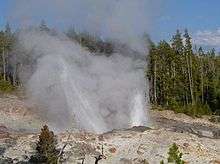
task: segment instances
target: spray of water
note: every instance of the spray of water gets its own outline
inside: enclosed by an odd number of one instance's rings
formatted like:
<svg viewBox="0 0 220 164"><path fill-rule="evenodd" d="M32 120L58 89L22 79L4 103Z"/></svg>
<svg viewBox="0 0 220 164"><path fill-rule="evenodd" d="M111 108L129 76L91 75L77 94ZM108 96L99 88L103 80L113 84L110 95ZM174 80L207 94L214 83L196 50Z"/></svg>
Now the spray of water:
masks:
<svg viewBox="0 0 220 164"><path fill-rule="evenodd" d="M30 101L35 102L41 107L43 115L52 125L58 129L68 128L72 126L99 133L114 129L123 128L127 128L134 125L143 125L147 123L145 108L144 94L146 90L146 83L144 75L145 60L131 57L125 54L115 53L108 57L92 54L64 36L51 36L43 32L35 30L26 30L19 35L20 47L26 51L31 51L29 58L36 62L36 67L34 72L27 73L28 69L24 64L20 76L29 78L29 80L23 78L27 83L25 84L27 93Z"/></svg>
<svg viewBox="0 0 220 164"><path fill-rule="evenodd" d="M131 110L131 116L132 122L132 126L139 126L146 122L146 117L142 117L146 115L145 111L142 109L145 109L143 100L143 96L139 93L138 93L134 96L133 103L133 108Z"/></svg>

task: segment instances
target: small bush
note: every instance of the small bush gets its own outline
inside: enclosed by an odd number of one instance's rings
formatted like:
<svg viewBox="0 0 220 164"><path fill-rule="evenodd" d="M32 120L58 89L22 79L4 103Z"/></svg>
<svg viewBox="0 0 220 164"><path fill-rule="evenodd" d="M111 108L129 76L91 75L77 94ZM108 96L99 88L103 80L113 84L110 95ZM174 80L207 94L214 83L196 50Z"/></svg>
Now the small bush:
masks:
<svg viewBox="0 0 220 164"><path fill-rule="evenodd" d="M151 108L151 110L155 110L162 111L165 109L161 106L159 105L152 105Z"/></svg>
<svg viewBox="0 0 220 164"><path fill-rule="evenodd" d="M220 123L220 116L216 116L214 115L210 117L209 120L211 122L216 123Z"/></svg>
<svg viewBox="0 0 220 164"><path fill-rule="evenodd" d="M173 110L177 113L183 113L190 116L195 117L201 117L203 115L210 115L212 113L208 105L205 105L198 104L194 105L180 106L179 106L174 109Z"/></svg>
<svg viewBox="0 0 220 164"><path fill-rule="evenodd" d="M39 140L37 144L36 151L37 149L37 153L36 155L31 157L30 162L31 163L40 163L51 164L55 164L57 163L58 155L58 151L56 149L56 139L54 134L51 130L50 132L49 129L47 125L45 125L41 130L41 132L39 136Z"/></svg>
<svg viewBox="0 0 220 164"><path fill-rule="evenodd" d="M178 103L175 99L170 98L168 102L168 106L167 107L172 110L176 110L180 105Z"/></svg>
<svg viewBox="0 0 220 164"><path fill-rule="evenodd" d="M203 115L210 115L211 113L211 112L210 108L206 105L202 105L196 104L198 105L188 105L185 109L185 114L192 116L199 117L201 117Z"/></svg>
<svg viewBox="0 0 220 164"><path fill-rule="evenodd" d="M6 81L2 79L0 81L0 91L3 92L10 92L14 90L16 88L8 81Z"/></svg>
<svg viewBox="0 0 220 164"><path fill-rule="evenodd" d="M179 149L178 151L178 146L174 143L169 149L168 156L169 154L168 160L167 158L168 162L172 162L176 164L184 164L184 161L182 159L182 153L180 153Z"/></svg>

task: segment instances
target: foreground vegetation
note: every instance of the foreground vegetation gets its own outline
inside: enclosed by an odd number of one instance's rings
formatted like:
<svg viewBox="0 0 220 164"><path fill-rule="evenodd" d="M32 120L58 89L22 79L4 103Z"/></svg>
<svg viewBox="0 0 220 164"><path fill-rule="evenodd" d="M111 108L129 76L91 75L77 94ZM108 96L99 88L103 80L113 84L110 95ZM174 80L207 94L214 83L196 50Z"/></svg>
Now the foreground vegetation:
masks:
<svg viewBox="0 0 220 164"><path fill-rule="evenodd" d="M56 137L52 131L51 132L46 124L41 130L41 132L39 136L39 139L36 145L36 152L34 155L33 154L28 162L29 163L37 164L39 163L52 164L56 164L60 163L60 157L63 155L64 151L65 148L67 144L65 144L63 148L58 151L57 146L57 141ZM173 144L170 148L169 148L167 160L168 163L180 164L184 164L185 163L182 159L182 155L183 155L179 150L178 146L174 143ZM103 146L102 149L102 153L96 157L95 158L94 163L97 164L98 164L100 160L104 160L106 158L105 157L103 153ZM148 164L147 160L145 159L140 163L147 164ZM163 159L160 163L160 164L164 164L165 163ZM84 163L85 158L82 158L82 164Z"/></svg>

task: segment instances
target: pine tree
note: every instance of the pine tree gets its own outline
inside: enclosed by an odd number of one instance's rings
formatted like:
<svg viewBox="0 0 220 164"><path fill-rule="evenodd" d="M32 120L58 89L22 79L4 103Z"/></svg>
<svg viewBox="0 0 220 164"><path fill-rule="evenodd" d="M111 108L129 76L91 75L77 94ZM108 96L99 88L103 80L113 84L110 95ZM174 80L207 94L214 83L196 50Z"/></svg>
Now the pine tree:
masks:
<svg viewBox="0 0 220 164"><path fill-rule="evenodd" d="M183 40L181 36L181 34L179 30L177 30L175 35L173 37L171 41L173 43L171 44L173 49L177 52L175 53L181 54L179 55L183 54L184 47L183 44Z"/></svg>
<svg viewBox="0 0 220 164"><path fill-rule="evenodd" d="M12 34L11 29L11 28L8 22L7 22L5 27L5 31L6 35L11 35Z"/></svg>
<svg viewBox="0 0 220 164"><path fill-rule="evenodd" d="M184 161L182 159L182 153L180 153L179 149L178 151L178 146L174 143L169 149L168 156L169 154L168 160L167 158L168 162L172 162L176 164L184 164Z"/></svg>
<svg viewBox="0 0 220 164"><path fill-rule="evenodd" d="M56 149L56 140L53 132L51 131L49 131L49 129L47 125L45 125L41 130L41 132L39 136L39 140L37 144L36 151L37 149L37 155L31 158L30 162L37 163L55 164L57 163L58 155L58 151Z"/></svg>
<svg viewBox="0 0 220 164"><path fill-rule="evenodd" d="M45 21L43 20L42 20L39 27L40 30L45 32L49 32L50 30Z"/></svg>
<svg viewBox="0 0 220 164"><path fill-rule="evenodd" d="M158 101L157 103L157 82L158 84L157 79L157 64L158 66L157 61L158 61L157 54L157 49L156 45L152 42L149 36L145 36L146 38L147 43L149 43L148 47L149 51L148 66L146 73L146 77L147 77L150 83L150 91L149 89L150 96L149 94L151 102L155 105L157 105Z"/></svg>
<svg viewBox="0 0 220 164"><path fill-rule="evenodd" d="M184 54L184 47L183 42L182 35L179 30L177 30L171 41L171 45L174 52L173 65L173 71L174 75L173 80L174 78L174 84L173 89L175 92L176 98L175 96L175 101L181 101L182 104L188 104L188 89L186 86L187 83L186 78L186 64Z"/></svg>

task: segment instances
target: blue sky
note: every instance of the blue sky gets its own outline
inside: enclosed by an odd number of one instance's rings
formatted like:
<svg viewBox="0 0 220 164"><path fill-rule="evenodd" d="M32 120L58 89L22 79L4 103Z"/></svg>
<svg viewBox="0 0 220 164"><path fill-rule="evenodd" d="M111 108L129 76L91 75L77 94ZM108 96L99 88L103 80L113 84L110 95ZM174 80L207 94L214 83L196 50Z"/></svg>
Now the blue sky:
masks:
<svg viewBox="0 0 220 164"><path fill-rule="evenodd" d="M0 27L4 26L4 25L6 21L6 14L8 9L9 3L9 1L5 0L0 0Z"/></svg>
<svg viewBox="0 0 220 164"><path fill-rule="evenodd" d="M220 11L219 7L220 5L220 1L218 0L169 0L165 0L167 1L162 8L162 12L163 16L161 16L158 20L158 30L162 33L166 33L161 35L166 35L167 31L169 33L173 31L178 28L182 28L186 27L190 29L190 31L194 32L200 30L214 30L219 27L220 23Z"/></svg>
<svg viewBox="0 0 220 164"><path fill-rule="evenodd" d="M220 0L159 0L163 2L160 5L157 17L155 17L154 24L153 28L150 33L151 37L156 41L163 39L169 40L177 28L182 30L186 27L195 38L196 43L203 45L211 46L219 48L220 46L220 10L219 8L220 4ZM0 28L3 28L8 19L7 15L10 5L19 0L0 0Z"/></svg>
<svg viewBox="0 0 220 164"><path fill-rule="evenodd" d="M220 11L219 7L220 5L220 1L218 0L166 0L161 8L162 9L160 18L157 18L154 33L152 33L156 39L169 38L172 34L177 28L180 29L188 28L191 33L195 34L199 31L213 31L217 30L220 26Z"/></svg>

